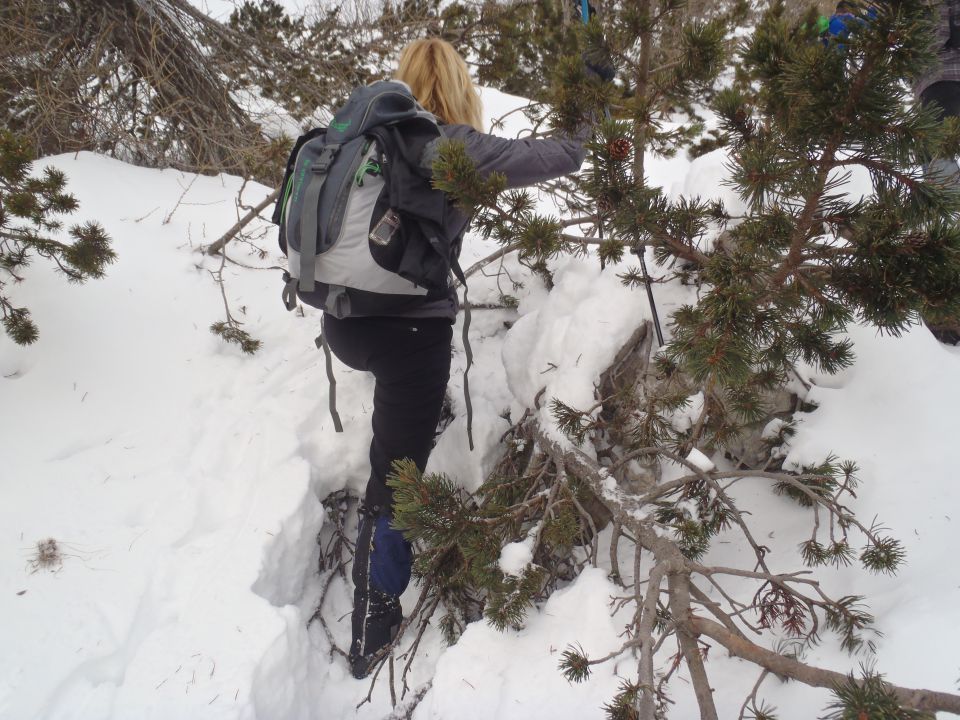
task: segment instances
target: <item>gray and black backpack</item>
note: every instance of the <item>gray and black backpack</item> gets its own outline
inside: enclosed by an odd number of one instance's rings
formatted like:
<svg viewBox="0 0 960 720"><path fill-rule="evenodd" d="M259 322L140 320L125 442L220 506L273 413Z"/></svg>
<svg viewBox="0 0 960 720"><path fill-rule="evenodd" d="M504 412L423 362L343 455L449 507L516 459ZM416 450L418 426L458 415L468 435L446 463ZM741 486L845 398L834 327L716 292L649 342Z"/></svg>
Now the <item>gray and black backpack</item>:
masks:
<svg viewBox="0 0 960 720"><path fill-rule="evenodd" d="M283 297L287 310L294 310L298 300L338 317L401 315L428 301L449 297L451 271L466 286L458 261L461 237L449 237L451 208L444 193L431 187L431 169L419 163L427 144L442 136L435 117L418 104L407 85L397 81L380 81L354 90L345 106L336 113L328 128L315 129L297 139L287 163L280 197L271 220L280 227L279 245L288 258ZM468 439L472 451L472 411L466 374L473 360L467 340L469 313L465 295L464 339L467 363L464 379ZM330 352L322 333L316 344L324 349L330 388L330 410L337 432L342 431L336 400Z"/></svg>
<svg viewBox="0 0 960 720"><path fill-rule="evenodd" d="M450 272L462 275L457 264L459 238L446 237L444 231L450 210L445 194L430 186L430 168L421 167L419 160L427 143L441 136L435 117L420 106L404 82L382 81L356 89L326 128L313 130L298 139L287 163L282 192L272 219L280 228L280 244L288 259L289 269L285 276L284 303L292 311L298 299L338 317L402 314L427 301L448 296Z"/></svg>

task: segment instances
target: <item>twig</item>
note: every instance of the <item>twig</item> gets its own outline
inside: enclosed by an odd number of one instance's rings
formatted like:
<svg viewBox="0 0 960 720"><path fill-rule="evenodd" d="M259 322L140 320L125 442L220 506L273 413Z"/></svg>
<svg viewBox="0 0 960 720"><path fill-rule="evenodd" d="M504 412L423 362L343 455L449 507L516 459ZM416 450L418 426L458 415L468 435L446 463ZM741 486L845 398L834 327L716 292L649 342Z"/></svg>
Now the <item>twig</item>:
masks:
<svg viewBox="0 0 960 720"><path fill-rule="evenodd" d="M185 197L188 193L199 176L198 174L194 174L187 186L182 192L173 208L163 220L161 224L166 226L170 222L174 214L179 207Z"/></svg>
<svg viewBox="0 0 960 720"><path fill-rule="evenodd" d="M622 533L622 524L617 520L613 520L610 547L611 579L623 588L627 587L622 578L620 571L618 551L620 538Z"/></svg>
<svg viewBox="0 0 960 720"><path fill-rule="evenodd" d="M341 562L337 567L331 570L325 579L318 604L313 614L308 620L306 625L308 629L315 620L320 622L329 643L331 655L336 653L345 658L349 655L338 647L334 639L332 632L327 624L322 612L326 596L331 585L334 576L341 572L345 564Z"/></svg>
<svg viewBox="0 0 960 720"><path fill-rule="evenodd" d="M756 710L757 694L761 685L770 672L764 668L753 687L751 692L744 701L738 716L738 720L744 720L744 715L747 709L748 705L752 705L753 709Z"/></svg>
<svg viewBox="0 0 960 720"><path fill-rule="evenodd" d="M516 250L520 249L522 243L518 242L514 242L504 246L482 259L471 265L468 269L464 271L464 276L469 277L477 272L488 264ZM455 284L456 288L460 286L459 279Z"/></svg>
<svg viewBox="0 0 960 720"><path fill-rule="evenodd" d="M371 658L370 667L376 666L377 670L373 675L367 695L356 707L360 707L371 700L373 691L380 671L384 664L383 660L392 654L394 650L398 645L410 624L417 617L424 606L429 593L433 586L433 582L428 580L422 590L415 608L407 618L403 620L394 639L387 645L382 648Z"/></svg>
<svg viewBox="0 0 960 720"><path fill-rule="evenodd" d="M402 672L401 679L403 686L402 697L405 697L409 689L407 682L407 678L421 641L429 622L440 602L440 596L438 595L428 610L421 615L420 626L417 635L410 647L404 654L400 656L400 660L406 658L406 662Z"/></svg>
<svg viewBox="0 0 960 720"><path fill-rule="evenodd" d="M280 192L280 187L271 193L258 204L229 229L216 241L206 248L204 252L208 255L215 255L221 252L228 242L234 238L243 228L259 216L260 212L278 199Z"/></svg>

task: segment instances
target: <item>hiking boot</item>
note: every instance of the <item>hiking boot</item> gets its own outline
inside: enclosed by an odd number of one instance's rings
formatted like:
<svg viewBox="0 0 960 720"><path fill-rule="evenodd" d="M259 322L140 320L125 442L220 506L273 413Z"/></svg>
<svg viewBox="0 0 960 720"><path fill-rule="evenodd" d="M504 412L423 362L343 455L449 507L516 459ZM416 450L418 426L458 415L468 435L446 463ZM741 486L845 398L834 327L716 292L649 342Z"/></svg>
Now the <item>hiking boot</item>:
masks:
<svg viewBox="0 0 960 720"><path fill-rule="evenodd" d="M371 588L368 598L361 597L362 593L355 593L355 605L353 615L354 630L359 629L359 633L355 632L349 655L349 662L352 675L358 679L365 678L383 657L377 655L394 640L397 634L403 618L399 599Z"/></svg>
<svg viewBox="0 0 960 720"><path fill-rule="evenodd" d="M409 583L412 559L411 547L400 531L391 527L389 518L370 511L361 505L357 542L352 575L354 586L354 607L351 620L352 636L349 658L352 673L357 679L365 677L382 658L379 654L396 636L402 621L402 612L399 598Z"/></svg>

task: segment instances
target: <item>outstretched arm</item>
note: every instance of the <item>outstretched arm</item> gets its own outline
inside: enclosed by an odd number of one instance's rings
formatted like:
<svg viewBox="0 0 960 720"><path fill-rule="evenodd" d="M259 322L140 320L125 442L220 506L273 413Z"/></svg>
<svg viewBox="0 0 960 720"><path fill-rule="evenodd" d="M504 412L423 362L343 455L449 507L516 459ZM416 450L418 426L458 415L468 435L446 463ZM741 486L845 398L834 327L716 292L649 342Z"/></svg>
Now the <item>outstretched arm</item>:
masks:
<svg viewBox="0 0 960 720"><path fill-rule="evenodd" d="M497 171L506 177L508 188L524 187L572 173L579 169L587 153L583 145L588 131L586 127L576 136L559 136L552 138L511 139L483 133L464 125L452 125L444 127L445 138L462 141L467 153L476 165L478 171L483 177ZM436 156L438 142L434 142L424 152L424 164L431 165Z"/></svg>

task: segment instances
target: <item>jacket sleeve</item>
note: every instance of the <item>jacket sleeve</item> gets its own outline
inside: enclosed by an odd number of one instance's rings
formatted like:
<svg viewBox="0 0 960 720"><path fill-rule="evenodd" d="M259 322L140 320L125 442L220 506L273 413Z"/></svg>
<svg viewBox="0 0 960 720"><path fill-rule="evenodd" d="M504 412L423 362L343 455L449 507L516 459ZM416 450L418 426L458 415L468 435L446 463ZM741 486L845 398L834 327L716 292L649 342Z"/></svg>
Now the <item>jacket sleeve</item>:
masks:
<svg viewBox="0 0 960 720"><path fill-rule="evenodd" d="M447 138L464 142L467 153L476 165L478 171L483 177L495 172L503 174L506 178L508 188L524 187L578 171L587 153L583 145L589 131L586 127L573 136L560 135L552 138L520 139L510 139L479 132L467 126L455 125L442 128ZM436 147L427 147L423 160L431 164L437 153Z"/></svg>

